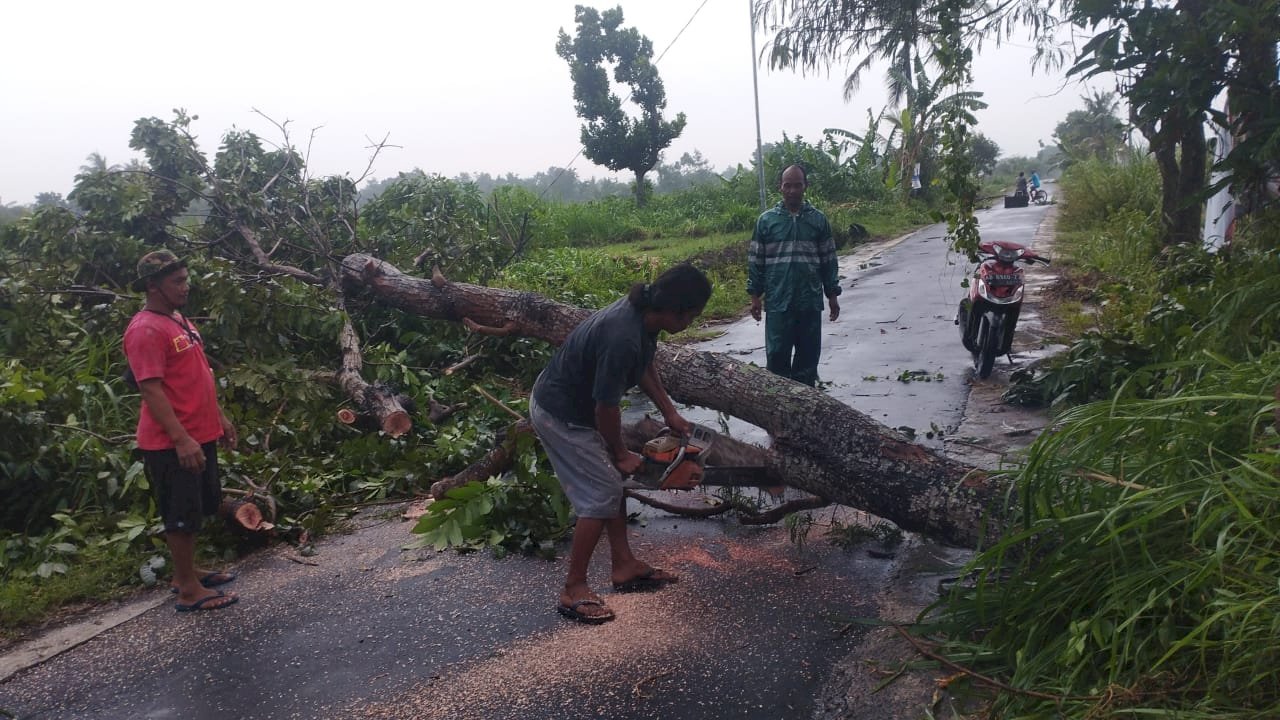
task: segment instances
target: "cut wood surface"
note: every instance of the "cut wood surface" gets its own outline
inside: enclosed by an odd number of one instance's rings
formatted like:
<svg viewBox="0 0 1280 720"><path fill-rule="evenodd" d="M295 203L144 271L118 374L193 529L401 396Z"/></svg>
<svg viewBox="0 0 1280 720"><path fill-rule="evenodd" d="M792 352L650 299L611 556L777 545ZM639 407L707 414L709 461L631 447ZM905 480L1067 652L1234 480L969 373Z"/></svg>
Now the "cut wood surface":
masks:
<svg viewBox="0 0 1280 720"><path fill-rule="evenodd" d="M760 449L765 465L788 485L831 501L864 510L905 528L951 544L972 548L1004 528L1003 504L1009 487L985 473L913 443L899 433L819 391L726 356L662 342L657 354L662 380L674 401L724 412L767 430L773 446ZM437 273L433 279L409 276L388 263L365 254L352 254L342 261L342 282L347 293L365 292L376 302L416 315L500 330L504 334L538 338L558 346L591 311L552 301L538 294L448 281Z"/></svg>

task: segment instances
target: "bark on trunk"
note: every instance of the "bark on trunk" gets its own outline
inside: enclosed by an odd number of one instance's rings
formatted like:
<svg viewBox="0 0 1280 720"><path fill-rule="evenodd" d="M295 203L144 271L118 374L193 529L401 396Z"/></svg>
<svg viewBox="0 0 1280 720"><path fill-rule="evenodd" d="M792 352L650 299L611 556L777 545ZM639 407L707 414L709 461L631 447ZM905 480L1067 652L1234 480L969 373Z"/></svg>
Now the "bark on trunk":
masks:
<svg viewBox="0 0 1280 720"><path fill-rule="evenodd" d="M346 394L355 401L360 410L374 416L380 429L393 437L400 437L411 429L412 422L399 397L391 388L380 384L371 384L364 380L361 374L362 366L362 356L358 338L348 317L339 336L341 355L341 367L337 376L338 384Z"/></svg>
<svg viewBox="0 0 1280 720"><path fill-rule="evenodd" d="M765 464L789 485L838 503L856 507L891 521L906 530L918 532L955 545L974 547L1003 530L1005 524L1002 509L1008 488L986 474L909 442L905 437L819 391L721 355L663 343L656 354L663 382L674 400L726 412L769 431L774 446L764 451ZM363 287L376 301L416 315L495 328L558 345L590 311L557 303L532 293L412 277L369 255L357 254L343 259L342 280L349 293Z"/></svg>

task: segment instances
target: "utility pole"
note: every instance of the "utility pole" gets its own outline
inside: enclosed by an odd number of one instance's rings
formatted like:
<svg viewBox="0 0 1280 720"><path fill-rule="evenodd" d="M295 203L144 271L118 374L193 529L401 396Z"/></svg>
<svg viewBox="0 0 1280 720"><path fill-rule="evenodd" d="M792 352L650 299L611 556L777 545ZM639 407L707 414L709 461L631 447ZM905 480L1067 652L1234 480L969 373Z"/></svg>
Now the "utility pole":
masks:
<svg viewBox="0 0 1280 720"><path fill-rule="evenodd" d="M748 14L751 25L751 52L755 117L757 136L756 140L757 146L757 170L759 185L759 203L760 211L764 212L767 207L761 135L761 128L758 85L754 19L752 11L753 0L747 0Z"/></svg>

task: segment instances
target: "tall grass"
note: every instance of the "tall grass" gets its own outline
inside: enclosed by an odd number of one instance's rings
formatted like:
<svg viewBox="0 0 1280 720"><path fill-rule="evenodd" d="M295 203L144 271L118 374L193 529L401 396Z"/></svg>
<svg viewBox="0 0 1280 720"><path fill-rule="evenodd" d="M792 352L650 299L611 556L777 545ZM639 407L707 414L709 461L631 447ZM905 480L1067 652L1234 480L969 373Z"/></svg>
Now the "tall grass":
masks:
<svg viewBox="0 0 1280 720"><path fill-rule="evenodd" d="M1059 182L1065 199L1060 218L1060 227L1081 229L1106 227L1112 217L1121 212L1130 211L1149 217L1160 210L1161 182L1156 164L1149 155L1135 154L1123 162L1115 163L1092 159L1076 163L1066 170Z"/></svg>
<svg viewBox="0 0 1280 720"><path fill-rule="evenodd" d="M1196 377L1167 398L1092 403L1067 413L1059 430L1038 440L1017 479L1024 528L979 555L972 563L973 585L955 588L942 602L943 618L934 628L951 658L1001 678L1014 690L996 695L992 715L1005 718L1118 717L1142 716L1240 718L1280 718L1280 595L1277 591L1280 555L1280 349L1251 360L1235 362L1203 353L1183 363Z"/></svg>

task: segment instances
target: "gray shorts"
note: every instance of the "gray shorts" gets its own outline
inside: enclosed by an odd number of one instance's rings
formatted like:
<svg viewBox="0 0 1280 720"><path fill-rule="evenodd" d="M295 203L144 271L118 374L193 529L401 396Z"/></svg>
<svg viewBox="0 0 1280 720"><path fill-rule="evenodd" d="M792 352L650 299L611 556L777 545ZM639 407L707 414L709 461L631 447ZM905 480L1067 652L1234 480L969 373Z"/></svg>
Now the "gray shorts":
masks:
<svg viewBox="0 0 1280 720"><path fill-rule="evenodd" d="M529 404L530 419L563 489L578 518L608 519L620 516L623 491L621 474L613 464L603 438L595 428L563 422L541 409L531 397Z"/></svg>

